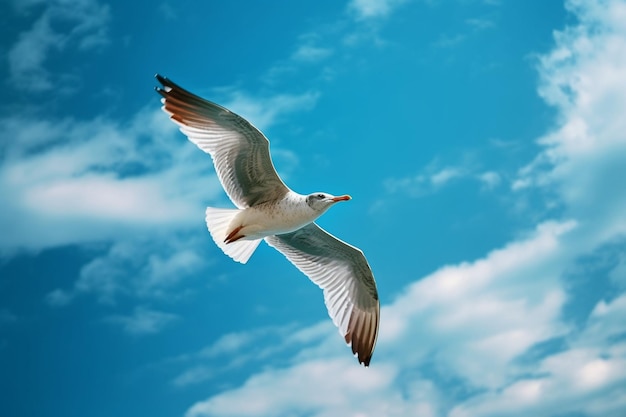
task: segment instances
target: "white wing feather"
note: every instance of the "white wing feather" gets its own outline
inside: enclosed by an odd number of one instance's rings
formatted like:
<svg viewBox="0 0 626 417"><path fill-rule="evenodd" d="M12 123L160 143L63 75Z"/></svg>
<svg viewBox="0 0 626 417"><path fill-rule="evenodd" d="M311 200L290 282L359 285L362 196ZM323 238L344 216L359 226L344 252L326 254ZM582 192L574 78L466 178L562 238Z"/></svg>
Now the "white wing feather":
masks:
<svg viewBox="0 0 626 417"><path fill-rule="evenodd" d="M180 130L198 147L211 155L219 178L229 197L238 208L245 208L273 200L279 200L289 191L276 172L270 157L268 140L260 131L243 118L225 108L197 96L182 88L168 79L158 75L157 79L164 87L156 89L162 97L163 109L169 114L171 119L180 126Z"/></svg>
<svg viewBox="0 0 626 417"><path fill-rule="evenodd" d="M375 281L368 263L360 250L334 237L315 224L312 223L296 231L287 234L265 237L266 242L282 253L299 269L323 290L324 298L330 317L346 340L352 347L352 351L358 356L359 362L368 366L375 347L379 322L379 301Z"/></svg>

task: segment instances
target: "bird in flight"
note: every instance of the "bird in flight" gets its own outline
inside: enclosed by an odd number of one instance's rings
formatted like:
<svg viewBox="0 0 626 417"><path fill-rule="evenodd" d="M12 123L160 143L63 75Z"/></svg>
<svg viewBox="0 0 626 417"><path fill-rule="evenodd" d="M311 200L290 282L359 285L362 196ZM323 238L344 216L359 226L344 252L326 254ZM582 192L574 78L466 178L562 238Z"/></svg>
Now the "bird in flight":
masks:
<svg viewBox="0 0 626 417"><path fill-rule="evenodd" d="M349 195L335 196L321 192L304 195L294 192L283 183L271 161L268 139L247 120L219 105L201 98L182 88L165 77L157 74L156 78L161 85L155 89L162 97L163 109L193 143L212 157L219 180L236 209L207 207L205 220L212 238L224 253L236 261L245 264L262 240L276 249L323 290L324 300L331 318L361 364L369 366L376 342L379 324L380 308L376 284L370 267L362 251L338 239L313 222L338 202L350 200Z"/></svg>

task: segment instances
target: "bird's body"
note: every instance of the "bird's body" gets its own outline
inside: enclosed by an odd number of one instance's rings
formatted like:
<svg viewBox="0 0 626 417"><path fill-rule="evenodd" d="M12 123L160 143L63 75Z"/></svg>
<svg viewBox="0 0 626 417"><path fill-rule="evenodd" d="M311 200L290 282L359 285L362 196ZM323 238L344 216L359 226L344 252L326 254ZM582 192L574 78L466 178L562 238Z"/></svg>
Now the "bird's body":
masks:
<svg viewBox="0 0 626 417"><path fill-rule="evenodd" d="M244 239L248 240L261 239L271 235L282 234L294 231L316 220L323 212L314 209L306 202L307 196L290 191L280 199L266 202L246 208L238 212L229 226L227 232L227 236L236 231ZM344 195L343 199L348 199Z"/></svg>
<svg viewBox="0 0 626 417"><path fill-rule="evenodd" d="M305 196L291 192L285 195L283 199L264 203L244 209L235 218L235 223L231 226L233 229L239 227L239 223L243 228L240 232L245 239L260 239L270 235L281 234L291 232L313 221L318 217L319 214L306 205Z"/></svg>
<svg viewBox="0 0 626 417"><path fill-rule="evenodd" d="M351 199L346 195L336 197L327 193L299 194L288 188L279 177L274 168L269 153L269 142L261 132L244 119L219 105L205 100L183 89L166 78L157 75L157 79L164 87L156 89L162 96L163 108L180 127L181 131L200 148L211 155L219 178L227 193L237 208L231 209L207 207L205 219L213 240L226 254L236 261L246 263L260 242L264 240L284 255L324 291L324 298L330 316L361 363L368 367L376 343L379 321L379 302L375 281L368 263L360 250L334 237L313 222L336 203Z"/></svg>

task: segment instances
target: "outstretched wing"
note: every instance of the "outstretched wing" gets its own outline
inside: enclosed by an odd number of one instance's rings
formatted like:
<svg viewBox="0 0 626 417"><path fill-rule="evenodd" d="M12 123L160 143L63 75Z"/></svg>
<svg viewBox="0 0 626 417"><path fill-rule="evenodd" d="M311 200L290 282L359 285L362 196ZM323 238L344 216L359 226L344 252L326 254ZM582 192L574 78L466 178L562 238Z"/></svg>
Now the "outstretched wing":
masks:
<svg viewBox="0 0 626 417"><path fill-rule="evenodd" d="M269 152L269 141L259 130L243 118L225 108L197 96L182 88L168 79L157 74L156 78L162 84L162 88L156 87L157 92L162 96L163 108L178 125L183 133L202 150L210 154L213 159L217 174L227 194L237 207L244 208L265 202L282 198L289 190L279 177L272 163Z"/></svg>
<svg viewBox="0 0 626 417"><path fill-rule="evenodd" d="M378 295L374 278L368 263L362 251L336 238L312 222L303 228L290 233L266 237L266 242L282 253L299 269L323 290L325 302L330 316L361 363L368 367L374 350L378 331L380 311Z"/></svg>

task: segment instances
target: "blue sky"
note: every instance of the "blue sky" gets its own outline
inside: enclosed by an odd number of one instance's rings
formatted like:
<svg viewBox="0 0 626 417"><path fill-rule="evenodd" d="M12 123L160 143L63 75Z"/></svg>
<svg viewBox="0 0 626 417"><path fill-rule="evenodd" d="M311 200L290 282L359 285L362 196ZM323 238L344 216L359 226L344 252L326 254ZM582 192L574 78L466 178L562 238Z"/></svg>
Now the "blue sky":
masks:
<svg viewBox="0 0 626 417"><path fill-rule="evenodd" d="M2 416L365 416L484 417L489 416L620 417L626 414L626 94L626 2L614 0L374 0L274 2L106 2L99 0L11 0L0 3L3 100L0 117L0 409ZM231 261L213 244L204 224L204 206L231 206L216 178L209 157L190 144L161 111L153 76L156 72L247 117L270 138L275 166L290 187L300 192L349 193L354 199L326 213L318 223L335 235L363 249L376 275L381 302L381 330L370 368L359 367L328 318L321 292L277 252L262 244L246 266Z"/></svg>

